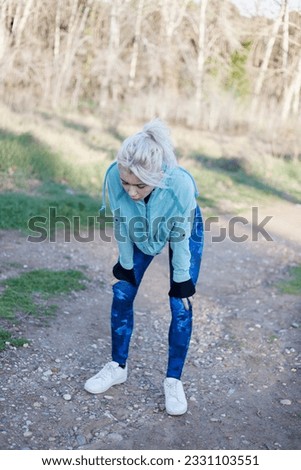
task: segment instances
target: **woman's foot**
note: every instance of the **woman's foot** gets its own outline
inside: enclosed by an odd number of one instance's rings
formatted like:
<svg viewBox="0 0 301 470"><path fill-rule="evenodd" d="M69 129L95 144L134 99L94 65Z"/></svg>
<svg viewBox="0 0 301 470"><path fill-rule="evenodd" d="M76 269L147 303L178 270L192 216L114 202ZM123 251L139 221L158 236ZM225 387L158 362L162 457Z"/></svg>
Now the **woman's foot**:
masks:
<svg viewBox="0 0 301 470"><path fill-rule="evenodd" d="M165 403L167 413L171 415L181 415L187 412L187 402L185 394L181 380L175 379L176 378L167 377L164 381Z"/></svg>
<svg viewBox="0 0 301 470"><path fill-rule="evenodd" d="M124 367L119 367L119 363L112 361L105 365L102 370L86 381L84 389L90 393L97 394L102 393L108 390L111 386L123 383L127 380L127 365Z"/></svg>

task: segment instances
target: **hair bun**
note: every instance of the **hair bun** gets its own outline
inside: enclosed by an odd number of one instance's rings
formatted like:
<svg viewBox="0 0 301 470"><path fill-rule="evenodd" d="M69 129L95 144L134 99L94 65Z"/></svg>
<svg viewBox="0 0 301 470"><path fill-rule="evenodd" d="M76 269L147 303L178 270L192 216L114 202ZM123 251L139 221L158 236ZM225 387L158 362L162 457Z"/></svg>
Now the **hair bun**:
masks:
<svg viewBox="0 0 301 470"><path fill-rule="evenodd" d="M158 117L145 124L141 131L125 139L117 155L117 163L128 169L138 177L143 182L151 186L162 186L164 177L163 174L167 167L171 168L177 166L177 162L170 137L170 133L168 127Z"/></svg>
<svg viewBox="0 0 301 470"><path fill-rule="evenodd" d="M147 135L151 138L163 148L165 147L168 141L171 145L170 138L170 133L169 129L161 119L157 118L156 118L144 125L143 130Z"/></svg>

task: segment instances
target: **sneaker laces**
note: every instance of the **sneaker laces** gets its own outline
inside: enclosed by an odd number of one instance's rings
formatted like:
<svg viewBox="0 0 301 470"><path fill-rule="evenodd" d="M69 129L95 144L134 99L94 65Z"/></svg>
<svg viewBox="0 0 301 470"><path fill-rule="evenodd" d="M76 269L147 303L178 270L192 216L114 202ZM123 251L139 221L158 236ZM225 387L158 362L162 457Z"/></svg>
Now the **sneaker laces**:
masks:
<svg viewBox="0 0 301 470"><path fill-rule="evenodd" d="M111 363L107 363L103 368L95 377L95 379L99 379L100 378L104 379L111 378L113 372L115 368L113 364Z"/></svg>
<svg viewBox="0 0 301 470"><path fill-rule="evenodd" d="M176 381L168 382L170 381L166 382L166 383L168 390L168 394L173 397L179 400L177 392L177 383Z"/></svg>

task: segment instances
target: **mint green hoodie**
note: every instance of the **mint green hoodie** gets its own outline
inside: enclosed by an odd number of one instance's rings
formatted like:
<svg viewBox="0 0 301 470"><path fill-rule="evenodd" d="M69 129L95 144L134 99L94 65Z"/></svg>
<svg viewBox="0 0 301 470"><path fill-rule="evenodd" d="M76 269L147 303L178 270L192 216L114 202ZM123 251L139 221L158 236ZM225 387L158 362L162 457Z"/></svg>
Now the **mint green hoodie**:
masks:
<svg viewBox="0 0 301 470"><path fill-rule="evenodd" d="M133 252L134 244L144 253L153 256L159 254L163 249L168 241L173 252L172 260L173 270L173 282L183 282L189 280L190 257L189 242L198 193L194 179L186 170L179 166L166 170L163 182L164 187L157 187L153 190L147 203L143 201L133 201L124 189L121 183L117 163L116 161L107 169L103 187L103 209L105 209L105 203L106 185L108 189L109 200L114 219L114 234L118 244L119 252L119 261L124 269L133 269Z"/></svg>

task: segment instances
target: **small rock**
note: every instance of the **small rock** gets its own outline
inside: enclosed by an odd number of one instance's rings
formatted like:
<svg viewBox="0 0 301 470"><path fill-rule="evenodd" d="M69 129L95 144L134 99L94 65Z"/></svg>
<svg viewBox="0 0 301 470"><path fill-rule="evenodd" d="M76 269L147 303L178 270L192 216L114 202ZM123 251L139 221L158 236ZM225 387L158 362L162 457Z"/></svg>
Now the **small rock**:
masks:
<svg viewBox="0 0 301 470"><path fill-rule="evenodd" d="M104 395L104 398L108 400L112 400L115 398L112 396L108 395Z"/></svg>
<svg viewBox="0 0 301 470"><path fill-rule="evenodd" d="M86 440L85 436L81 435L77 435L79 436L76 436L76 440L78 444L79 445L81 446L86 444Z"/></svg>
<svg viewBox="0 0 301 470"><path fill-rule="evenodd" d="M33 433L29 431L25 431L27 432L24 432L23 436L26 437L31 437Z"/></svg>
<svg viewBox="0 0 301 470"><path fill-rule="evenodd" d="M72 399L71 395L69 394L64 394L63 396L64 400L69 401Z"/></svg>
<svg viewBox="0 0 301 470"><path fill-rule="evenodd" d="M115 433L110 433L108 436L109 439L115 442L119 442L123 440L123 436L121 434Z"/></svg>
<svg viewBox="0 0 301 470"><path fill-rule="evenodd" d="M291 403L291 400L287 399L282 399L284 400L280 400L280 403L283 405L291 405L292 401Z"/></svg>

